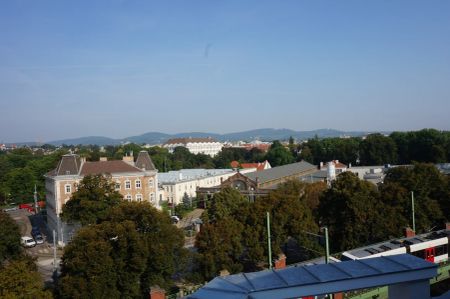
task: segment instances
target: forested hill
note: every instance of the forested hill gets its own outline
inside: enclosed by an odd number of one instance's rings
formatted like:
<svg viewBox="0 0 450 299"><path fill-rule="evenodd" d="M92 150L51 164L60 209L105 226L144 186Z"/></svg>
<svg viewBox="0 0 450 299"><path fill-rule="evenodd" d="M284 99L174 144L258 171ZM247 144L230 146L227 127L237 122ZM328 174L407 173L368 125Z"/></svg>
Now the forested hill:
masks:
<svg viewBox="0 0 450 299"><path fill-rule="evenodd" d="M100 136L90 136L77 138L49 141L45 142L54 145L75 145L79 144L86 145L116 145L121 143L130 142L141 144L160 144L172 138L195 137L211 137L221 141L246 141L259 140L263 141L284 140L288 140L290 136L298 140L305 140L316 136L320 138L334 137L351 136L353 137L362 136L372 132L360 131L343 131L332 129L320 129L308 131L297 131L289 129L282 129L265 128L246 131L222 134L207 132L192 132L169 134L158 132L150 132L139 135L116 139ZM24 144L33 145L33 142L24 142L18 144ZM382 133L389 133L387 132L379 132Z"/></svg>

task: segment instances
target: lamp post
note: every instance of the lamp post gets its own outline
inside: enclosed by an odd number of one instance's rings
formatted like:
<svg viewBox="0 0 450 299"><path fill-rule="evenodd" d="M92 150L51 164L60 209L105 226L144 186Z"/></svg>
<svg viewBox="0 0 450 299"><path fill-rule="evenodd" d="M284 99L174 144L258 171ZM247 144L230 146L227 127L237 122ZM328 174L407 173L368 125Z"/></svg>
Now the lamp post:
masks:
<svg viewBox="0 0 450 299"><path fill-rule="evenodd" d="M269 212L266 213L267 221L267 230L268 254L269 269L272 269L272 258L271 243L271 239L270 222L270 216Z"/></svg>

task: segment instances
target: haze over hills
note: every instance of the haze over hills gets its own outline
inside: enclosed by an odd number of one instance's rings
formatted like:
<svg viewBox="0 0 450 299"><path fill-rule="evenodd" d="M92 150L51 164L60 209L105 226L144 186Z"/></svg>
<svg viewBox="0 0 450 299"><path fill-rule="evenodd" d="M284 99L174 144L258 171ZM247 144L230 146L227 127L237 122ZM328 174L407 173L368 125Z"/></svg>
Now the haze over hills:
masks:
<svg viewBox="0 0 450 299"><path fill-rule="evenodd" d="M89 136L77 138L50 141L44 142L53 145L76 145L80 144L85 145L91 144L100 145L115 145L127 142L131 142L139 144L160 144L172 138L195 137L211 137L220 141L247 141L258 140L262 141L287 140L291 136L297 140L303 140L317 136L320 138L348 136L362 136L374 132L360 131L343 131L331 129L322 129L307 131L297 131L289 129L283 129L263 128L253 130L221 134L205 132L191 132L172 134L157 132L149 132L139 135L116 139L100 136ZM30 145L37 144L34 142L15 143L22 145L26 144ZM382 133L389 133L387 132L379 132Z"/></svg>

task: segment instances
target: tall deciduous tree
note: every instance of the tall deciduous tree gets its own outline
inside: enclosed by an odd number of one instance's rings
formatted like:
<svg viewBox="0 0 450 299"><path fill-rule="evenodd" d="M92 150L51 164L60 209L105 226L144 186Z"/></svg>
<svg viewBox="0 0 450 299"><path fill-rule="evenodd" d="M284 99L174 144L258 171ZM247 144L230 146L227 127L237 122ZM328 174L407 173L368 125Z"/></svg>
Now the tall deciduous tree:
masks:
<svg viewBox="0 0 450 299"><path fill-rule="evenodd" d="M378 193L375 186L368 182L359 180L357 176L349 172L344 172L338 176L336 180L328 190L322 194L319 209L321 224L328 226L331 240L331 246L334 251L342 251L381 240L385 237L380 235L382 229L380 224L383 218L381 212L383 207L380 203Z"/></svg>
<svg viewBox="0 0 450 299"><path fill-rule="evenodd" d="M85 176L79 185L77 191L73 193L71 198L63 207L62 219L70 222L72 221L79 222L83 225L98 223L107 218L111 207L118 205L123 198L121 194L115 190L114 183L110 181L107 177L100 175L95 175L93 176Z"/></svg>
<svg viewBox="0 0 450 299"><path fill-rule="evenodd" d="M52 298L52 293L44 288L43 280L37 270L33 260L29 258L23 258L19 260L13 260L4 265L0 265L0 298L19 298L32 299L37 298L48 299Z"/></svg>
<svg viewBox="0 0 450 299"><path fill-rule="evenodd" d="M360 158L361 164L366 165L376 165L393 164L397 162L397 149L396 145L392 139L381 134L371 134L364 140L362 142L360 146Z"/></svg>
<svg viewBox="0 0 450 299"><path fill-rule="evenodd" d="M101 224L85 226L79 231L73 240L66 248L63 258L61 279L58 288L58 294L64 298L84 298L88 295L101 298L141 298L148 294L150 287L156 285L167 288L173 285L173 276L183 271L187 254L183 247L184 243L183 233L172 224L169 217L154 208L149 203L123 202L111 209L107 218Z"/></svg>
<svg viewBox="0 0 450 299"><path fill-rule="evenodd" d="M22 251L20 245L20 233L19 228L13 219L5 212L0 210L0 265L6 260L12 258L19 257Z"/></svg>
<svg viewBox="0 0 450 299"><path fill-rule="evenodd" d="M295 160L290 151L283 146L280 142L276 140L272 144L268 152L267 153L266 158L270 163L273 167L292 163Z"/></svg>
<svg viewBox="0 0 450 299"><path fill-rule="evenodd" d="M419 232L427 231L435 227L441 227L444 220L449 220L448 215L443 213L443 211L448 211L448 207L450 200L450 187L448 184L448 178L441 174L435 166L431 164L418 163L411 167L397 167L392 169L388 172L384 181L384 186L381 188L382 198L391 198L390 189L403 190L402 192L396 192L396 199L389 204L402 211L401 215L411 223L411 191L414 191L415 203L416 229Z"/></svg>

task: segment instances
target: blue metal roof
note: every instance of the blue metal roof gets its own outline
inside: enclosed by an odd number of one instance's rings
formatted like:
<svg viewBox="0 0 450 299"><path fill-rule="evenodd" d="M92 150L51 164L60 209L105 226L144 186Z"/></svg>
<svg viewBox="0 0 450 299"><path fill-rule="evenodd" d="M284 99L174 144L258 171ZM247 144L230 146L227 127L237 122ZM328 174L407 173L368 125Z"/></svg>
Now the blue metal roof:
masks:
<svg viewBox="0 0 450 299"><path fill-rule="evenodd" d="M291 298L316 295L373 287L418 280L429 279L437 275L437 265L407 254L382 257L336 263L307 266L296 266L278 270L267 270L258 272L244 273L215 278L202 288L187 298L193 299L213 298L222 299L235 298L239 299L262 298Z"/></svg>

